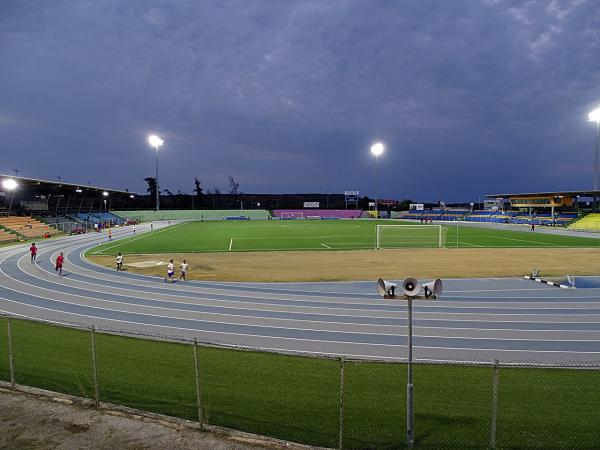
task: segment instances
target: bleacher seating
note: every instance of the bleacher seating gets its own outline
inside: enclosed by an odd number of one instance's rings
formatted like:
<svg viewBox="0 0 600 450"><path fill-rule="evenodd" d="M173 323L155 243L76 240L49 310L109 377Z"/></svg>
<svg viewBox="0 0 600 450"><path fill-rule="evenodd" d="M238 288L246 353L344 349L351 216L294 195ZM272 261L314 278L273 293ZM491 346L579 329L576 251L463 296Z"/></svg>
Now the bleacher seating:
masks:
<svg viewBox="0 0 600 450"><path fill-rule="evenodd" d="M17 234L18 237L27 239L59 234L59 231L52 227L38 220L28 216L23 217L11 216L6 217L0 217L0 227Z"/></svg>
<svg viewBox="0 0 600 450"><path fill-rule="evenodd" d="M552 226L564 226L578 217L576 212L560 212L555 214L553 219L551 213L537 213L530 217L529 212L517 211L487 211L477 210L470 212L467 210L447 210L435 209L433 210L412 210L393 215L393 218L404 219L445 221L462 220L472 222L483 222L513 224L530 224Z"/></svg>
<svg viewBox="0 0 600 450"><path fill-rule="evenodd" d="M75 218L80 221L85 223L96 224L105 224L111 226L119 225L124 223L124 219L110 212L102 212L100 213L79 213L75 215Z"/></svg>
<svg viewBox="0 0 600 450"><path fill-rule="evenodd" d="M281 218L283 213L283 217L296 218L330 219L355 219L360 218L363 210L344 210L322 209L284 209L286 210L275 209L273 213L274 218Z"/></svg>
<svg viewBox="0 0 600 450"><path fill-rule="evenodd" d="M568 225L569 230L570 229L586 231L600 231L600 214L596 213L591 213L572 223Z"/></svg>
<svg viewBox="0 0 600 450"><path fill-rule="evenodd" d="M18 239L17 235L5 229L0 229L0 243L6 243L14 241Z"/></svg>

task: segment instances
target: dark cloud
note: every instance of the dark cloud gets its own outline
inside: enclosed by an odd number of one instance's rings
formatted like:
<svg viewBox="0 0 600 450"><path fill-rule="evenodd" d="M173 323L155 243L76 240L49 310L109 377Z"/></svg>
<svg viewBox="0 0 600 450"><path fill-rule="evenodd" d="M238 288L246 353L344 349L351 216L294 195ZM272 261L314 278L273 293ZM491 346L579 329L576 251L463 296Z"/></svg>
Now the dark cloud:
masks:
<svg viewBox="0 0 600 450"><path fill-rule="evenodd" d="M166 144L160 158L163 183L174 190L191 191L193 176L199 176L210 187L226 187L226 175L236 176L245 192L340 191L350 188L373 194L375 166L367 150L374 139L384 139L389 150L380 160L381 196L434 200L469 200L493 191L541 190L590 187L594 130L586 120L588 110L600 103L600 5L594 1L384 1L172 1L49 1L23 2L7 0L0 3L0 136L3 172L17 166L25 175L95 182L143 191L143 177L153 173L153 156L144 139L150 131L164 135Z"/></svg>

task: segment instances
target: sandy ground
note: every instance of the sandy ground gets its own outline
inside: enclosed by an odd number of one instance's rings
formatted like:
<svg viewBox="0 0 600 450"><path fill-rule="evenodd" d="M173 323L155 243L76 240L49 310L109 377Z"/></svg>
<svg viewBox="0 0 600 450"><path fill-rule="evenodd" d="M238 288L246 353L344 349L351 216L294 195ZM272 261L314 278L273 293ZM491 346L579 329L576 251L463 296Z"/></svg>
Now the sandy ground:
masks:
<svg viewBox="0 0 600 450"><path fill-rule="evenodd" d="M380 277L393 279L411 276L420 278L497 277L523 276L530 273L532 268L540 268L542 276L589 275L600 275L600 249L588 248L583 249L561 248L533 249L529 248L487 249L422 249L294 252L202 253L193 254L125 255L125 270L151 275L165 276L167 262L172 256L176 269L184 258L191 265L187 278L201 280L278 282L295 281L336 281L376 279ZM87 256L91 261L114 268L114 256ZM148 267L136 267L129 265L141 262L161 264Z"/></svg>
<svg viewBox="0 0 600 450"><path fill-rule="evenodd" d="M244 443L235 438L185 428L181 430L159 423L147 422L117 415L85 406L64 404L51 401L47 399L0 389L0 449L97 449L162 450L167 449L178 450L205 449L228 450L242 450L276 448Z"/></svg>

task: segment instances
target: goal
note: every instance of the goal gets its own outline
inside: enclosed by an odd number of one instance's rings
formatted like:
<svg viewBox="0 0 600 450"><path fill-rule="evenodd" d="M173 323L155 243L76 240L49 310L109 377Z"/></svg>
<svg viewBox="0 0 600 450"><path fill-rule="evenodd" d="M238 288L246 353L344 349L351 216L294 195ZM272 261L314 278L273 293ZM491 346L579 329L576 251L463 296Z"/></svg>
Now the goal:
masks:
<svg viewBox="0 0 600 450"><path fill-rule="evenodd" d="M441 225L377 225L376 234L376 249L389 248L428 248L445 247L447 228Z"/></svg>
<svg viewBox="0 0 600 450"><path fill-rule="evenodd" d="M282 211L280 215L280 220L281 220L304 219L304 216L303 212Z"/></svg>

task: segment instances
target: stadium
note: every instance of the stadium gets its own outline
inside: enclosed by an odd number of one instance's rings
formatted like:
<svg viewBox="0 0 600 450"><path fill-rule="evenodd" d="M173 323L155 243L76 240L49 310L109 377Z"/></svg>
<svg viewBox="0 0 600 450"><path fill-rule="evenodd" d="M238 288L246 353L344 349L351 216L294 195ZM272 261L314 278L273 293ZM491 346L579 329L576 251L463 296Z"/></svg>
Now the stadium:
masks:
<svg viewBox="0 0 600 450"><path fill-rule="evenodd" d="M124 407L198 424L206 430L235 430L293 443L330 448L392 448L405 442L406 369L410 366L415 388L414 443L419 448L461 447L467 441L479 449L493 437L498 448L545 448L580 435L595 440L597 396L586 387L598 381L597 263L599 214L577 209L572 199L595 197L599 192L510 195L505 209L417 208L402 212L373 210L304 208L271 210L166 210L134 209L145 197L118 190L2 175L5 204L0 222L5 242L1 250L2 301L0 379L12 389L28 386L89 399L95 405L110 408ZM424 282L440 277L443 285L435 299L416 296L410 320L413 358L407 359L407 296L381 298L376 290L379 277L399 285L409 276ZM176 270L183 259L189 262L188 280L167 279L167 263L173 258ZM56 277L56 258L61 251L65 257L63 277ZM124 256L124 271L115 271L115 256ZM549 199L550 214L539 208L539 198ZM29 244L37 244L36 263L31 263ZM107 208L107 198L122 209Z"/></svg>
<svg viewBox="0 0 600 450"><path fill-rule="evenodd" d="M161 0L8 2L0 4L0 449L249 450L257 449L600 450L600 59L600 3L587 0L425 0L167 1Z"/></svg>

